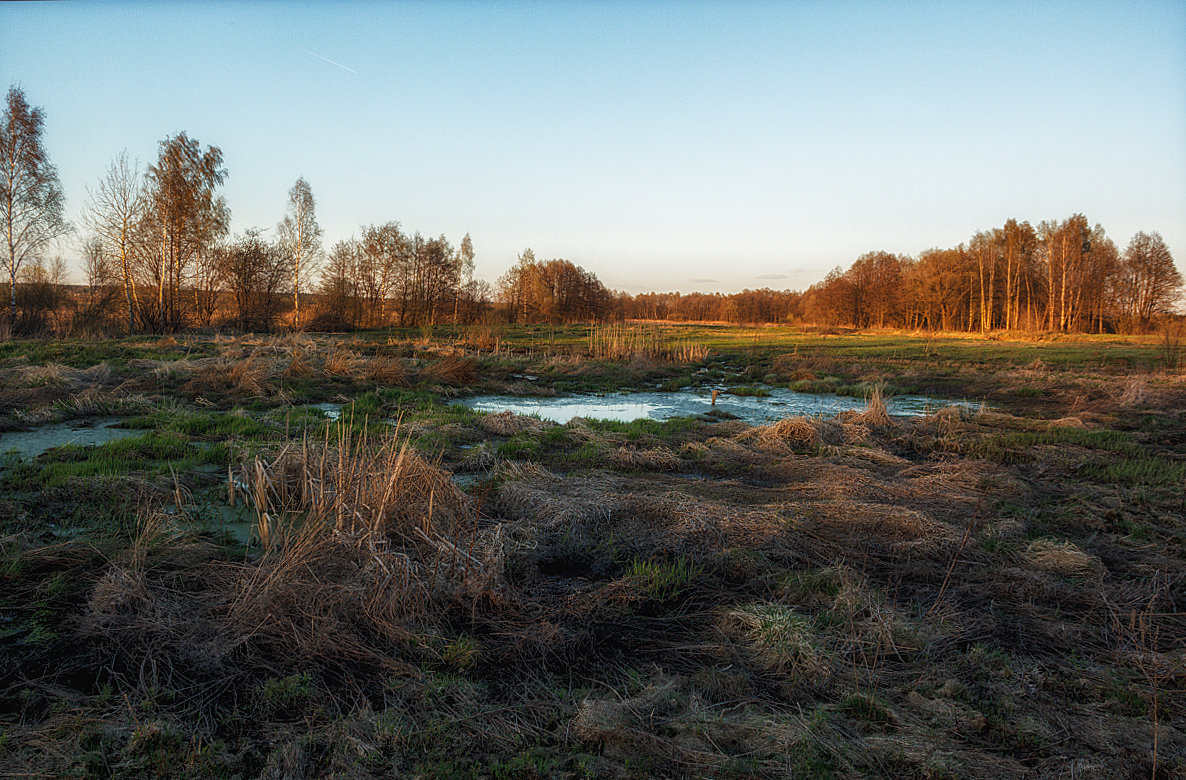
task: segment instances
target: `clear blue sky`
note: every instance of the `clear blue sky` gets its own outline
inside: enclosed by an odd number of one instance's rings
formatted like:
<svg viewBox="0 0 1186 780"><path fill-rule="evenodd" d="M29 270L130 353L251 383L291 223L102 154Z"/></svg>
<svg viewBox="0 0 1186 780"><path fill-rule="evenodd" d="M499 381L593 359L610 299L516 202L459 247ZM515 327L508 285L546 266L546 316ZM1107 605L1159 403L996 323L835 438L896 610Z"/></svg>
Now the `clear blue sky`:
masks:
<svg viewBox="0 0 1186 780"><path fill-rule="evenodd" d="M526 245L540 258L565 257L595 272L609 286L627 291L804 287L875 248L912 254L932 246L952 246L1011 217L1037 222L1081 212L1103 225L1122 248L1137 230L1158 230L1186 269L1186 3L586 2L341 3L0 3L0 81L20 84L47 115L47 146L59 169L72 220L113 156L124 149L145 163L155 159L158 140L180 131L223 150L230 175L224 189L236 231L279 221L289 186L300 175L312 184L328 246L366 224L394 219L427 235L473 236L479 276L494 280Z"/></svg>

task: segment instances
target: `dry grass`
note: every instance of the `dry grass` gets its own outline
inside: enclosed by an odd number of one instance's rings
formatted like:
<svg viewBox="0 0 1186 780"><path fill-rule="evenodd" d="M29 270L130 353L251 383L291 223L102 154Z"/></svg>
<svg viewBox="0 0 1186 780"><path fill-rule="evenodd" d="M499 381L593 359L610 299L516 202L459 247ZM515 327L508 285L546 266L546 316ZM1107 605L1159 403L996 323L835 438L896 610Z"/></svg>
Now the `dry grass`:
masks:
<svg viewBox="0 0 1186 780"><path fill-rule="evenodd" d="M660 329L622 323L608 324L591 326L587 342L587 355L593 359L624 361L637 360L660 360L679 363L690 363L703 362L709 355L708 347L689 339L681 339L669 345Z"/></svg>
<svg viewBox="0 0 1186 780"><path fill-rule="evenodd" d="M1099 570L1099 561L1092 556L1084 552L1072 542L1047 539L1037 539L1027 547L1025 557L1034 566L1042 570L1062 575L1087 575Z"/></svg>
<svg viewBox="0 0 1186 780"><path fill-rule="evenodd" d="M1147 378L1143 376L1132 376L1125 385L1123 391L1118 400L1120 405L1125 408L1138 407L1145 405L1149 399L1149 391Z"/></svg>
<svg viewBox="0 0 1186 780"><path fill-rule="evenodd" d="M462 387L472 385L476 380L476 365L473 360L459 355L448 355L431 364L423 370L423 376L430 381L456 387Z"/></svg>
<svg viewBox="0 0 1186 780"><path fill-rule="evenodd" d="M17 366L3 370L0 374L0 386L19 388L44 387L57 387L69 390L78 390L107 384L112 379L112 371L108 363L102 362L84 369L75 369L65 365L53 363L33 366Z"/></svg>
<svg viewBox="0 0 1186 780"><path fill-rule="evenodd" d="M534 432L543 430L548 425L536 417L518 414L508 411L492 413L484 414L478 423L481 429L488 433L499 436L512 436L517 433L524 432Z"/></svg>
<svg viewBox="0 0 1186 780"><path fill-rule="evenodd" d="M610 458L616 466L643 471L658 472L675 470L681 465L678 457L668 449L660 447L642 449L622 446Z"/></svg>
<svg viewBox="0 0 1186 780"><path fill-rule="evenodd" d="M867 398L866 408L860 412L847 412L841 413L840 418L843 422L859 424L870 428L887 427L894 424L894 420L888 413L881 387L874 387Z"/></svg>
<svg viewBox="0 0 1186 780"><path fill-rule="evenodd" d="M336 347L324 360L322 369L325 374L332 377L348 378L353 376L362 357L358 353L351 350Z"/></svg>
<svg viewBox="0 0 1186 780"><path fill-rule="evenodd" d="M762 441L786 441L805 444L815 444L821 441L819 431L819 421L806 417L797 416L784 418L772 424L754 427L744 432L739 438L746 439L756 439Z"/></svg>
<svg viewBox="0 0 1186 780"><path fill-rule="evenodd" d="M753 660L762 668L798 680L820 683L828 673L828 665L825 657L817 645L818 640L808 620L786 605L774 603L753 603L724 611L720 628L726 635L738 637L745 643Z"/></svg>
<svg viewBox="0 0 1186 780"><path fill-rule="evenodd" d="M274 370L270 360L262 355L253 354L248 357L234 362L230 367L229 377L234 387L243 394L254 397L266 395L274 391L274 386L271 381L274 375Z"/></svg>
<svg viewBox="0 0 1186 780"><path fill-rule="evenodd" d="M348 436L343 428L320 442L287 447L268 460L257 459L242 467L240 479L258 519L263 550L259 558L240 563L211 561L201 546L177 534L172 519L158 513L148 515L130 552L114 562L90 596L85 633L112 642L119 663L138 665L144 662L176 679L216 671L233 677L236 668L270 668L273 663L338 666L355 662L398 667L392 653L410 645L413 624L433 614L431 607L479 597L488 584L483 563L475 557L474 509L446 474L425 461L394 435L373 441Z"/></svg>
<svg viewBox="0 0 1186 780"><path fill-rule="evenodd" d="M305 378L315 376L316 372L310 359L308 351L301 349L294 349L291 353L288 363L284 370L283 375L288 378Z"/></svg>
<svg viewBox="0 0 1186 780"><path fill-rule="evenodd" d="M405 368L402 362L397 358L385 356L377 356L365 362L362 371L363 376L368 380L384 386L407 386L409 382Z"/></svg>
<svg viewBox="0 0 1186 780"><path fill-rule="evenodd" d="M462 344L479 350L483 350L497 354L501 349L502 342L505 337L505 326L497 323L476 323L466 327L463 331L460 340Z"/></svg>

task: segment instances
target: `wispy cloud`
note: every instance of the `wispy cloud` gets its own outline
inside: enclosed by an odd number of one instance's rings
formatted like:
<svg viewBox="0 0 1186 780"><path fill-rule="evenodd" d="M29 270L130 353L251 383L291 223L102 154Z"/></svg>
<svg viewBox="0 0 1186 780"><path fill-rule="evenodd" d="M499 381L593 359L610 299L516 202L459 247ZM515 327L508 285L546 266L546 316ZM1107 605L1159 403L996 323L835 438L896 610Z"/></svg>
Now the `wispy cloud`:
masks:
<svg viewBox="0 0 1186 780"><path fill-rule="evenodd" d="M344 70L357 75L357 71L351 68L329 58L306 49L300 49L305 53Z"/></svg>
<svg viewBox="0 0 1186 780"><path fill-rule="evenodd" d="M710 278L691 278L689 281L693 283L700 284L711 284L720 283L719 280Z"/></svg>
<svg viewBox="0 0 1186 780"><path fill-rule="evenodd" d="M768 274L760 274L755 278L762 280L781 280L789 278L787 274L781 273L772 273Z"/></svg>

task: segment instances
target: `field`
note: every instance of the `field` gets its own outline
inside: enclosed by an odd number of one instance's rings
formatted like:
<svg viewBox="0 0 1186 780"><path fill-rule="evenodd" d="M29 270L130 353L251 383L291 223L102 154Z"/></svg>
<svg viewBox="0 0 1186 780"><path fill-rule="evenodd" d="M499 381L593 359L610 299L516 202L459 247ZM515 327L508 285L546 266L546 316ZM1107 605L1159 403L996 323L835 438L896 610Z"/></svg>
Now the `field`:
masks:
<svg viewBox="0 0 1186 780"><path fill-rule="evenodd" d="M114 420L119 436L101 445L47 447L33 458L0 453L0 777L919 777L1186 777L1186 377L1172 348L1148 338L1098 337L1027 340L642 323L596 327L479 327L332 335L141 337L109 341L13 341L0 344L0 451L5 433L82 420ZM720 414L663 421L549 423L533 417L478 413L447 401L480 392L531 395L703 387L756 396L771 386L868 398L865 411L752 426ZM911 419L886 416L881 397L907 392L970 402Z"/></svg>

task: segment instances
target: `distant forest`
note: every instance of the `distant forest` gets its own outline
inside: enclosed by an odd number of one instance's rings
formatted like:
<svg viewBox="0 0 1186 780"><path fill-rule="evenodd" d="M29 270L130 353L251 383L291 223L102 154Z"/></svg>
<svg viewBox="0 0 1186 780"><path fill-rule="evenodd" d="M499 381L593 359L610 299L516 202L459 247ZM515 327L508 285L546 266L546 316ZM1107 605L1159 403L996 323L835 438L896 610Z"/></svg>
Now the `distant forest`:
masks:
<svg viewBox="0 0 1186 780"><path fill-rule="evenodd" d="M474 278L475 249L468 233L455 246L444 236L426 237L395 222L361 226L356 236L324 248L312 188L302 177L292 185L275 231L256 229L230 234L230 209L218 190L228 175L220 148L202 145L183 132L160 141L157 159L143 170L121 153L89 191L80 226L65 222L62 188L42 141L44 116L15 86L7 93L0 131L0 214L7 293L0 304L0 327L10 335L108 334L230 327L245 330L302 329L327 330L485 322L566 323L629 319L809 324L846 327L983 332L1006 330L1077 332L1144 332L1171 313L1182 292L1182 278L1166 245L1158 233L1137 233L1122 251L1083 215L1032 224L1010 220L951 249L930 249L913 258L876 250L858 257L846 271L839 267L805 291L747 290L737 294L621 293L608 290L592 272L563 259L537 260L529 248L494 285ZM48 258L49 248L71 233L82 248L83 285L67 285L64 261Z"/></svg>

